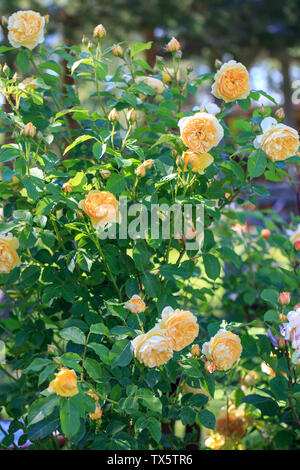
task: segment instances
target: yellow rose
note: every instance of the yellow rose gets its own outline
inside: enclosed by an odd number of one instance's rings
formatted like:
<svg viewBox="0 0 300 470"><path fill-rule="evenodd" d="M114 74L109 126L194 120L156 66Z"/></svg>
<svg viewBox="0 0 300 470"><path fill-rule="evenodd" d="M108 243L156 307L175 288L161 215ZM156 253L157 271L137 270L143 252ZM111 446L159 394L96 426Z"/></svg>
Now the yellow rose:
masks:
<svg viewBox="0 0 300 470"><path fill-rule="evenodd" d="M178 126L179 124L181 138L186 146L193 151L202 154L207 152L212 148L219 144L224 134L223 128L216 117L212 114L204 112L199 112L194 115L189 117L185 117L179 120Z"/></svg>
<svg viewBox="0 0 300 470"><path fill-rule="evenodd" d="M45 19L37 12L30 10L25 11L19 11L14 13L9 17L8 22L8 38L10 43L13 47L18 48L22 46L27 48L31 50L39 44L44 41L44 35Z"/></svg>
<svg viewBox="0 0 300 470"><path fill-rule="evenodd" d="M212 360L218 370L223 370L225 371L231 368L235 362L239 360L242 350L242 346L239 337L235 334L230 332L223 329L220 329L216 334L210 341L203 344L202 351L209 360Z"/></svg>
<svg viewBox="0 0 300 470"><path fill-rule="evenodd" d="M250 92L250 83L248 71L244 65L235 61L236 60L231 60L230 62L224 63L218 71L215 76L215 80L212 86L212 94L218 98L222 99L226 102L231 102L236 100L243 99L247 98Z"/></svg>
<svg viewBox="0 0 300 470"><path fill-rule="evenodd" d="M95 412L93 413L89 413L89 416L91 420L97 420L101 419L102 415L102 409L99 407L98 403L99 401L99 397L90 390L88 393L88 395L95 399L96 404L95 407Z"/></svg>
<svg viewBox="0 0 300 470"><path fill-rule="evenodd" d="M217 433L213 433L213 431L205 440L205 446L213 450L220 450L225 444L225 437Z"/></svg>
<svg viewBox="0 0 300 470"><path fill-rule="evenodd" d="M300 142L299 141L299 135L297 130L283 124L278 124L275 126L270 128L262 135L261 140L261 147L269 159L274 162L284 160L296 154L298 150Z"/></svg>
<svg viewBox="0 0 300 470"><path fill-rule="evenodd" d="M75 371L66 368L62 368L59 372L55 374L56 378L50 383L50 390L60 396L67 397L72 397L78 393L77 381L77 377Z"/></svg>
<svg viewBox="0 0 300 470"><path fill-rule="evenodd" d="M256 371L252 370L245 375L241 381L242 385L245 385L246 387L250 387L254 386L257 382L259 378L258 374Z"/></svg>
<svg viewBox="0 0 300 470"><path fill-rule="evenodd" d="M192 151L185 151L182 156L177 159L177 165L181 164L182 162L184 165L184 171L187 171L189 165L191 166L192 170L192 172L196 172L200 174L204 174L205 173L205 169L213 163L214 159L209 153L206 153L200 154L196 152Z"/></svg>
<svg viewBox="0 0 300 470"><path fill-rule="evenodd" d="M124 307L128 309L133 313L140 313L145 311L146 307L146 306L143 300L137 295L133 295L129 301L124 304Z"/></svg>
<svg viewBox="0 0 300 470"><path fill-rule="evenodd" d="M169 52L176 52L180 50L181 50L181 46L178 40L174 37L172 37L172 39L167 43L166 48Z"/></svg>
<svg viewBox="0 0 300 470"><path fill-rule="evenodd" d="M152 166L154 161L153 159L149 159L144 162L138 167L136 168L135 173L137 176L141 176L144 177L146 173L146 169L149 168L149 170Z"/></svg>
<svg viewBox="0 0 300 470"><path fill-rule="evenodd" d="M95 228L102 227L102 228L108 223L119 222L119 204L115 197L112 193L105 191L91 190L85 197L85 199L79 202L79 208L83 210L91 219L92 224Z"/></svg>
<svg viewBox="0 0 300 470"><path fill-rule="evenodd" d="M11 270L20 265L20 260L16 250L19 248L19 243L17 239L10 233L6 235L0 235L0 273L9 273Z"/></svg>
<svg viewBox="0 0 300 470"><path fill-rule="evenodd" d="M191 312L178 309L174 310L170 307L165 307L162 313L162 319L157 326L162 329L165 329L167 335L171 341L173 350L180 351L193 342L198 335L199 329L197 319Z"/></svg>
<svg viewBox="0 0 300 470"><path fill-rule="evenodd" d="M170 338L167 336L165 331L155 327L145 334L141 334L132 341L132 345L135 357L142 363L146 366L151 368L160 366L164 364L170 360L173 356L173 352L172 345Z"/></svg>
<svg viewBox="0 0 300 470"><path fill-rule="evenodd" d="M165 89L164 84L161 80L155 78L150 76L140 76L136 78L136 83L144 83L151 87L157 94L159 94L163 93L164 89Z"/></svg>

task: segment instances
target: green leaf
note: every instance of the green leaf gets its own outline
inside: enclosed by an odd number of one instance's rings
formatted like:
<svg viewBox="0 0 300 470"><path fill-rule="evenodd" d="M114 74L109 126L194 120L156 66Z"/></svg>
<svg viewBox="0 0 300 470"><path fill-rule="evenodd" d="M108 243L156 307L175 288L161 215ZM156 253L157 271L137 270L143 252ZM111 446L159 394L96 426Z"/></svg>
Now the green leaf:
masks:
<svg viewBox="0 0 300 470"><path fill-rule="evenodd" d="M198 416L199 422L205 427L214 430L216 421L214 414L210 411L205 409L199 412Z"/></svg>
<svg viewBox="0 0 300 470"><path fill-rule="evenodd" d="M76 146L88 140L92 139L97 140L96 137L89 135L82 135L75 139L73 143L66 147L66 148L64 151L64 155Z"/></svg>
<svg viewBox="0 0 300 470"><path fill-rule="evenodd" d="M106 189L106 190L111 192L114 194L119 194L124 190L126 186L126 182L125 178L121 175L114 173L113 173L109 178L107 182Z"/></svg>
<svg viewBox="0 0 300 470"><path fill-rule="evenodd" d="M77 408L74 403L71 399L64 399L60 408L60 421L63 433L70 439L79 431L80 425L80 414Z"/></svg>
<svg viewBox="0 0 300 470"><path fill-rule="evenodd" d="M219 260L213 255L209 253L203 255L203 260L206 273L208 277L214 280L218 278L219 277L221 268Z"/></svg>
<svg viewBox="0 0 300 470"><path fill-rule="evenodd" d="M37 422L32 425L28 426L27 431L28 438L30 441L34 441L39 439L43 439L48 436L52 434L57 428L59 424L59 418L58 413L55 412L43 420Z"/></svg>
<svg viewBox="0 0 300 470"><path fill-rule="evenodd" d="M132 356L131 342L129 342L124 348L119 357L113 362L112 367L124 367L128 365L131 362Z"/></svg>
<svg viewBox="0 0 300 470"><path fill-rule="evenodd" d="M146 50L151 49L152 43L152 41L150 41L146 43L137 43L132 46L130 54L131 56L132 57L138 53L143 51Z"/></svg>
<svg viewBox="0 0 300 470"><path fill-rule="evenodd" d="M18 53L16 58L16 62L18 66L23 72L27 72L29 65L30 64L28 51L25 49L21 49Z"/></svg>
<svg viewBox="0 0 300 470"><path fill-rule="evenodd" d="M244 397L243 396L242 402L251 404L255 406L256 408L260 409L263 415L271 416L275 416L278 412L279 411L279 407L276 401L275 401L269 397L262 396L257 394L251 394L253 395L248 395Z"/></svg>
<svg viewBox="0 0 300 470"><path fill-rule="evenodd" d="M62 330L60 334L62 338L66 340L71 341L74 343L84 345L86 341L86 338L84 334L79 328L75 327L70 327L63 330Z"/></svg>
<svg viewBox="0 0 300 470"><path fill-rule="evenodd" d="M247 169L250 177L251 179L254 178L261 176L264 172L266 167L267 161L265 153L260 149L258 149L251 153L251 154L248 159L247 165Z"/></svg>
<svg viewBox="0 0 300 470"><path fill-rule="evenodd" d="M9 146L3 146L1 147L0 158L0 162L3 163L14 160L15 159L20 155L20 151L17 148Z"/></svg>
<svg viewBox="0 0 300 470"><path fill-rule="evenodd" d="M52 394L45 398L40 398L32 403L28 411L28 421L29 425L32 425L43 420L47 417L52 414L57 405L58 407L60 398L56 394Z"/></svg>
<svg viewBox="0 0 300 470"><path fill-rule="evenodd" d="M185 425L189 424L193 424L195 422L196 414L194 410L190 407L186 406L182 408L180 412L180 418L183 424Z"/></svg>
<svg viewBox="0 0 300 470"><path fill-rule="evenodd" d="M148 420L147 426L152 437L156 442L160 442L162 434L161 429L161 424L158 420L153 417L149 417Z"/></svg>
<svg viewBox="0 0 300 470"><path fill-rule="evenodd" d="M150 273L145 273L142 277L142 282L144 286L146 294L150 297L152 298L156 298L160 296L161 290L161 284L159 280L158 281L158 277Z"/></svg>
<svg viewBox="0 0 300 470"><path fill-rule="evenodd" d="M142 402L144 406L145 406L152 411L156 412L157 413L161 413L162 411L162 404L158 397L155 396L151 390L147 389L139 389L135 397L136 398L141 399Z"/></svg>
<svg viewBox="0 0 300 470"><path fill-rule="evenodd" d="M279 292L273 289L264 289L261 294L261 298L267 302L273 305L273 306L277 306L279 294Z"/></svg>

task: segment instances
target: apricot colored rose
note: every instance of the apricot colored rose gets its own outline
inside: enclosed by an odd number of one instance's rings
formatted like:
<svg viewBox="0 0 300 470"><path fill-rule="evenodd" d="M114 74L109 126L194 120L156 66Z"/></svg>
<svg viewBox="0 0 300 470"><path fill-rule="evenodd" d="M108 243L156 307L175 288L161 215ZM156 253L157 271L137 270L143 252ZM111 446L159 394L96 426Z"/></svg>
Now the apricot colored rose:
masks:
<svg viewBox="0 0 300 470"><path fill-rule="evenodd" d="M212 94L218 98L222 99L226 102L231 102L236 100L243 99L247 98L250 92L250 83L248 71L244 65L235 61L236 60L231 60L230 62L224 63L218 71L215 76L215 80L212 86Z"/></svg>
<svg viewBox="0 0 300 470"><path fill-rule="evenodd" d="M162 313L162 319L158 326L160 328L166 330L166 335L170 338L172 345L173 350L178 351L182 350L193 342L198 335L199 329L197 319L191 312L178 309L174 310L170 307L166 307Z"/></svg>
<svg viewBox="0 0 300 470"><path fill-rule="evenodd" d="M178 126L179 124L181 138L186 146L192 151L202 154L207 153L212 148L219 144L219 143L223 137L224 133L223 129L217 118L212 114L204 112L199 112L194 115L189 117L185 117L179 120Z"/></svg>
<svg viewBox="0 0 300 470"><path fill-rule="evenodd" d="M55 374L56 378L50 383L50 390L60 396L67 397L72 397L78 393L77 381L77 377L75 371L66 368L62 368L59 372Z"/></svg>
<svg viewBox="0 0 300 470"><path fill-rule="evenodd" d="M14 237L10 232L6 235L0 235L0 273L9 273L11 270L20 265L20 260L16 250L18 249L19 245L18 239Z"/></svg>
<svg viewBox="0 0 300 470"><path fill-rule="evenodd" d="M146 366L151 368L155 367L159 367L167 362L173 357L173 353L172 344L170 338L167 336L165 331L156 327L151 330L145 334L140 335L132 341L132 345L135 357L142 363Z"/></svg>
<svg viewBox="0 0 300 470"><path fill-rule="evenodd" d="M187 151L183 153L183 154L177 161L177 165L181 163L185 164L184 165L183 171L187 171L189 166L191 166L192 172L203 174L205 173L205 169L213 163L214 159L209 153L205 153L201 154L193 151Z"/></svg>
<svg viewBox="0 0 300 470"><path fill-rule="evenodd" d="M108 223L119 222L119 204L115 197L112 193L105 191L92 190L86 195L84 200L80 201L79 208L83 210L91 219L92 224L95 228L104 227Z"/></svg>
<svg viewBox="0 0 300 470"><path fill-rule="evenodd" d="M242 346L239 337L235 334L230 332L223 329L220 329L214 337L210 341L203 344L202 351L206 356L210 360L212 360L217 369L226 371L232 367L235 362L239 360L242 350Z"/></svg>
<svg viewBox="0 0 300 470"><path fill-rule="evenodd" d="M261 126L263 133L257 136L254 141L254 146L257 148L261 148L269 159L274 162L284 160L296 154L300 144L299 135L296 129L283 124L278 124L275 118L268 117L261 122Z"/></svg>
<svg viewBox="0 0 300 470"><path fill-rule="evenodd" d="M143 300L137 295L133 295L130 300L125 303L124 306L124 307L128 309L133 313L140 313L146 310L146 306Z"/></svg>
<svg viewBox="0 0 300 470"><path fill-rule="evenodd" d="M8 19L8 38L10 43L13 47L18 48L22 46L27 48L31 50L39 44L44 41L44 35L45 19L37 12L30 10L25 11L19 11L12 14Z"/></svg>

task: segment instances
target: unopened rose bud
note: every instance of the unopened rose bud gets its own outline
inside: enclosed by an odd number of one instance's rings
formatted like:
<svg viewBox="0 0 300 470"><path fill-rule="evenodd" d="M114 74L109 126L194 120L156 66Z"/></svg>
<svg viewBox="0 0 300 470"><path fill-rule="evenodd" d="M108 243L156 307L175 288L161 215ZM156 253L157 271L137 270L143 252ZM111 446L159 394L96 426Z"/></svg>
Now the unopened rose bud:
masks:
<svg viewBox="0 0 300 470"><path fill-rule="evenodd" d="M189 74L193 72L193 67L190 63L187 67L187 69L186 69L188 74Z"/></svg>
<svg viewBox="0 0 300 470"><path fill-rule="evenodd" d="M34 137L36 134L36 127L30 122L26 124L23 130L23 132L24 136L29 137Z"/></svg>
<svg viewBox="0 0 300 470"><path fill-rule="evenodd" d="M276 120L282 121L284 119L285 115L283 108L280 108L276 111L275 116L278 119Z"/></svg>
<svg viewBox="0 0 300 470"><path fill-rule="evenodd" d="M93 45L93 44L90 40L87 45L88 50L89 49L92 49Z"/></svg>
<svg viewBox="0 0 300 470"><path fill-rule="evenodd" d="M45 22L46 26L48 24L50 19L50 15L48 14L47 13L44 17Z"/></svg>
<svg viewBox="0 0 300 470"><path fill-rule="evenodd" d="M253 129L254 133L260 133L261 132L260 127L257 123L255 125L254 123Z"/></svg>
<svg viewBox="0 0 300 470"><path fill-rule="evenodd" d="M7 26L8 21L6 17L4 16L2 16L1 21L2 26L5 27Z"/></svg>
<svg viewBox="0 0 300 470"><path fill-rule="evenodd" d="M56 354L57 350L57 347L53 345L48 345L48 352L52 354Z"/></svg>
<svg viewBox="0 0 300 470"><path fill-rule="evenodd" d="M166 48L169 52L176 52L181 50L181 46L178 40L174 37L167 43Z"/></svg>
<svg viewBox="0 0 300 470"><path fill-rule="evenodd" d="M109 170L105 169L101 169L100 172L101 177L105 179L109 178L111 174L111 172Z"/></svg>
<svg viewBox="0 0 300 470"><path fill-rule="evenodd" d="M221 60L217 59L215 61L215 69L218 70L220 69L223 64Z"/></svg>
<svg viewBox="0 0 300 470"><path fill-rule="evenodd" d="M135 110L133 107L127 114L127 119L131 125L135 120Z"/></svg>
<svg viewBox="0 0 300 470"><path fill-rule="evenodd" d="M113 54L117 57L123 57L124 53L123 49L120 45L116 45L118 46L115 46L113 50Z"/></svg>
<svg viewBox="0 0 300 470"><path fill-rule="evenodd" d="M119 119L119 115L116 109L117 108L113 108L110 112L108 116L109 121L113 122L117 122Z"/></svg>
<svg viewBox="0 0 300 470"><path fill-rule="evenodd" d="M106 31L103 25L101 23L94 28L93 36L98 39L101 39L106 36Z"/></svg>
<svg viewBox="0 0 300 470"><path fill-rule="evenodd" d="M296 241L294 244L294 247L296 251L299 251L300 249L300 241Z"/></svg>
<svg viewBox="0 0 300 470"><path fill-rule="evenodd" d="M7 75L8 74L10 70L9 66L5 63L3 67L3 72Z"/></svg>
<svg viewBox="0 0 300 470"><path fill-rule="evenodd" d="M62 189L64 193L71 193L72 191L72 187L71 183L67 182L63 184Z"/></svg>
<svg viewBox="0 0 300 470"><path fill-rule="evenodd" d="M279 303L281 303L281 305L288 305L290 302L290 292L281 292L279 296L279 300L278 298Z"/></svg>
<svg viewBox="0 0 300 470"><path fill-rule="evenodd" d="M209 373L213 373L215 370L215 364L213 362L207 361L205 363L205 368Z"/></svg>
<svg viewBox="0 0 300 470"><path fill-rule="evenodd" d="M201 352L200 347L198 344L194 344L193 346L192 344L191 350L191 354L194 356L200 356Z"/></svg>
<svg viewBox="0 0 300 470"><path fill-rule="evenodd" d="M264 239L268 239L270 237L271 233L272 232L268 229L264 229L261 231L261 235Z"/></svg>
<svg viewBox="0 0 300 470"><path fill-rule="evenodd" d="M14 83L15 82L18 80L18 76L17 72L15 72L12 79Z"/></svg>

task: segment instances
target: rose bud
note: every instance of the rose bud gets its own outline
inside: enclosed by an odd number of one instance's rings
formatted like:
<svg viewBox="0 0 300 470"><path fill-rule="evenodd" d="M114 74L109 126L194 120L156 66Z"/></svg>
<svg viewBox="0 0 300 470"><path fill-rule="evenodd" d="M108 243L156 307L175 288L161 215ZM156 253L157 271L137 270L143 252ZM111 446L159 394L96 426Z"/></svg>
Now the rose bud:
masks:
<svg viewBox="0 0 300 470"><path fill-rule="evenodd" d="M100 171L99 169L100 174L103 179L105 179L109 178L111 174L110 170L105 169L101 169Z"/></svg>
<svg viewBox="0 0 300 470"><path fill-rule="evenodd" d="M29 137L34 137L36 134L36 127L30 122L26 124L23 130L23 132L24 136Z"/></svg>
<svg viewBox="0 0 300 470"><path fill-rule="evenodd" d="M110 112L108 116L109 121L113 122L117 122L119 119L119 115L116 109L117 108L113 108Z"/></svg>
<svg viewBox="0 0 300 470"><path fill-rule="evenodd" d="M193 344L191 348L191 354L194 356L200 356L201 352L200 347L198 344Z"/></svg>
<svg viewBox="0 0 300 470"><path fill-rule="evenodd" d="M169 52L176 52L180 50L181 50L181 46L178 40L174 37L167 43L166 47Z"/></svg>
<svg viewBox="0 0 300 470"><path fill-rule="evenodd" d="M294 244L294 247L296 251L299 251L300 249L300 239L298 242L297 240Z"/></svg>
<svg viewBox="0 0 300 470"><path fill-rule="evenodd" d="M131 125L135 120L135 110L133 107L127 114L127 119Z"/></svg>
<svg viewBox="0 0 300 470"><path fill-rule="evenodd" d="M283 108L280 108L276 111L275 116L278 119L276 120L282 121L284 119L285 115Z"/></svg>
<svg viewBox="0 0 300 470"><path fill-rule="evenodd" d="M1 21L2 26L5 27L7 26L8 21L6 17L4 16L2 16Z"/></svg>
<svg viewBox="0 0 300 470"><path fill-rule="evenodd" d="M72 187L71 183L67 182L63 184L62 189L64 193L71 193L72 191Z"/></svg>
<svg viewBox="0 0 300 470"><path fill-rule="evenodd" d="M103 25L101 23L94 28L93 36L98 39L101 39L106 36L106 31Z"/></svg>
<svg viewBox="0 0 300 470"><path fill-rule="evenodd" d="M271 233L272 232L268 229L264 229L261 231L261 235L264 239L268 239Z"/></svg>
<svg viewBox="0 0 300 470"><path fill-rule="evenodd" d="M221 68L222 64L223 64L221 60L217 59L215 61L215 66L216 70L219 70Z"/></svg>
<svg viewBox="0 0 300 470"><path fill-rule="evenodd" d="M216 367L214 363L209 361L206 361L205 363L205 367L206 371L210 372L208 373L212 373L214 372Z"/></svg>
<svg viewBox="0 0 300 470"><path fill-rule="evenodd" d="M124 53L123 48L119 45L115 46L115 47L112 52L113 52L113 54L117 57L121 57L119 58L123 57Z"/></svg>
<svg viewBox="0 0 300 470"><path fill-rule="evenodd" d="M290 292L281 292L279 296L279 300L278 298L279 303L281 303L281 305L288 305L290 302Z"/></svg>

